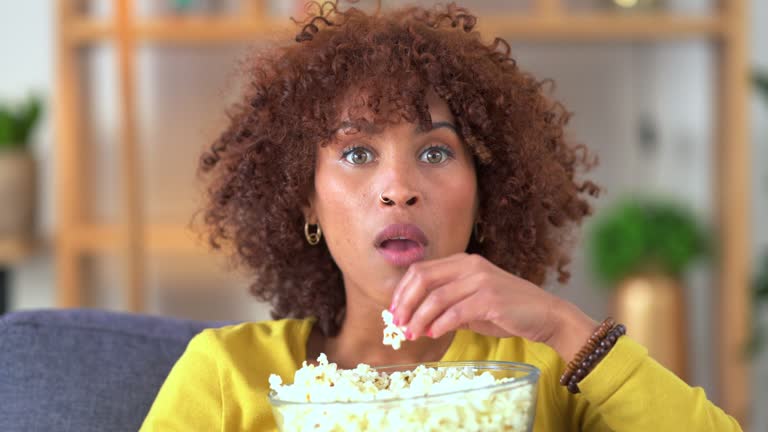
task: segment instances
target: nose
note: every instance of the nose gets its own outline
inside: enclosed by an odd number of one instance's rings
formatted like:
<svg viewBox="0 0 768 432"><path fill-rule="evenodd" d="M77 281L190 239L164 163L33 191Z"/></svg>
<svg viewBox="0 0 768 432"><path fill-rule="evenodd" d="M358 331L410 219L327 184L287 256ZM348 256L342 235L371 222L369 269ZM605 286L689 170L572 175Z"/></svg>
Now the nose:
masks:
<svg viewBox="0 0 768 432"><path fill-rule="evenodd" d="M406 182L403 175L397 175L379 194L378 198L380 206L389 207L403 206L408 207L417 204L422 198L420 193L411 184L411 182Z"/></svg>
<svg viewBox="0 0 768 432"><path fill-rule="evenodd" d="M380 177L377 182L379 186L378 203L381 207L408 207L413 206L420 202L423 198L419 188L417 185L421 184L420 175L417 165L412 158L413 156L406 151L400 151L396 148L386 152L390 157L383 157L377 173Z"/></svg>
<svg viewBox="0 0 768 432"><path fill-rule="evenodd" d="M412 206L416 204L419 200L418 194L407 192L384 193L382 192L379 196L379 201L382 206L396 206L400 204L404 203L405 206ZM390 196L394 196L397 198L390 198Z"/></svg>

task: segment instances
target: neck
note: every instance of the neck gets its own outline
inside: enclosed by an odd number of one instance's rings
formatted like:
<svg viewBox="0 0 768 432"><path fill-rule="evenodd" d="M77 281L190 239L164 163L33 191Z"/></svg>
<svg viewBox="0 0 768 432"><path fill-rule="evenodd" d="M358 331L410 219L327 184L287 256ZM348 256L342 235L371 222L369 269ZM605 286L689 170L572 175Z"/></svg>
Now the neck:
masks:
<svg viewBox="0 0 768 432"><path fill-rule="evenodd" d="M360 363L365 363L373 366L438 361L442 358L453 340L453 331L437 339L423 337L413 341L403 341L399 350L394 350L391 346L383 345L382 341L384 325L381 315L382 307L374 302L355 302L351 305L348 298L347 312L338 335L328 338L322 336L318 330L314 329L307 350L307 362L314 362L319 354L323 351L328 357L329 361L337 363L340 368L354 368Z"/></svg>

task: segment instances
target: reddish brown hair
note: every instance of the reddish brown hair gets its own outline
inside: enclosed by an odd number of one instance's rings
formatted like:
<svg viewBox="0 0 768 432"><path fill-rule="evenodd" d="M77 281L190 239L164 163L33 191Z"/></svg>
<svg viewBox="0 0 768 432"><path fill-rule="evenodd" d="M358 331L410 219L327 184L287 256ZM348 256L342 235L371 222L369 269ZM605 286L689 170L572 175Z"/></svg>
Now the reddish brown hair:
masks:
<svg viewBox="0 0 768 432"><path fill-rule="evenodd" d="M402 120L419 123L427 131L432 124L424 96L429 87L446 101L456 120L460 136L475 158L484 242L471 238L467 252L480 254L500 267L537 284L544 284L549 270L557 272L559 282L567 282L570 243L566 241L572 228L592 211L583 194L598 195L598 187L590 181L577 181L578 171L587 171L595 161L584 146L565 143L563 129L570 116L560 104L545 97L547 84L520 70L510 55L509 45L500 38L485 44L474 29L477 19L466 9L453 4L428 9L413 7L393 11L368 14L354 7L341 11L334 2L312 3L294 41L259 51L247 64L244 98L229 112L229 126L200 158L200 174L209 180L207 200L202 212L207 238L215 250L227 246L235 262L254 272L251 290L256 297L272 303L274 318L315 316L326 336L337 333L346 303L341 274L324 243L314 247L305 242L303 208L313 187L316 146L328 144L339 121L343 96L352 90L365 97L356 98L351 114L353 121L363 121L363 113L370 113L378 126Z"/></svg>

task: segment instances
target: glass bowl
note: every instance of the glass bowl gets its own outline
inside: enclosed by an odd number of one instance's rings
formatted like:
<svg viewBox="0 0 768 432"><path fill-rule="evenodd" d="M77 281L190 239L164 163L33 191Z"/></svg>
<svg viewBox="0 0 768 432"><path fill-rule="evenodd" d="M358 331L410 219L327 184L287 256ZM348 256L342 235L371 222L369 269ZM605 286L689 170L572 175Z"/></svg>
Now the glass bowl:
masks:
<svg viewBox="0 0 768 432"><path fill-rule="evenodd" d="M395 372L410 371L421 365L433 368L473 368L478 375L488 371L495 379L510 378L509 381L475 388L410 397L348 402L303 402L278 400L274 391L270 392L269 399L278 429L282 431L359 431L363 430L380 431L514 431L532 431L536 407L537 383L541 372L535 366L523 363L496 361L469 361L465 362L438 362L407 364L379 367L373 369L390 375Z"/></svg>

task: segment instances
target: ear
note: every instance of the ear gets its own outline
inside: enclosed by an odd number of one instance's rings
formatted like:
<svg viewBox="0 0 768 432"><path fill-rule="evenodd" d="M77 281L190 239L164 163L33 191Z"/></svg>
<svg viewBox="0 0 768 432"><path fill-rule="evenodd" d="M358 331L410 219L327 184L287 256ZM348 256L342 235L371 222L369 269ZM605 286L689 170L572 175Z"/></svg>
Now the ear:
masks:
<svg viewBox="0 0 768 432"><path fill-rule="evenodd" d="M306 202L301 209L304 216L305 222L312 224L317 224L317 216L315 210L314 200L313 197L309 197Z"/></svg>

